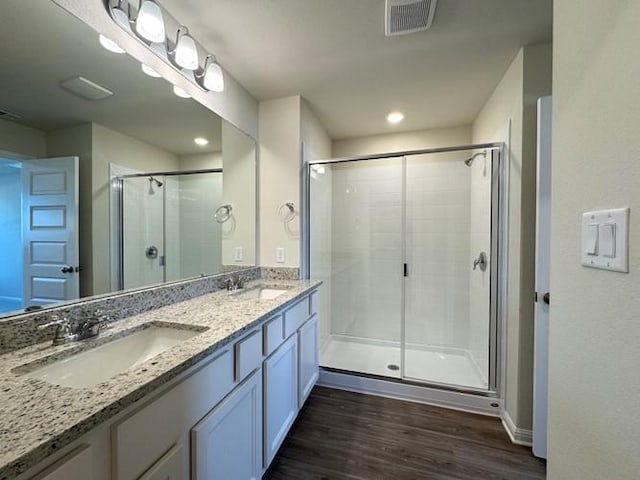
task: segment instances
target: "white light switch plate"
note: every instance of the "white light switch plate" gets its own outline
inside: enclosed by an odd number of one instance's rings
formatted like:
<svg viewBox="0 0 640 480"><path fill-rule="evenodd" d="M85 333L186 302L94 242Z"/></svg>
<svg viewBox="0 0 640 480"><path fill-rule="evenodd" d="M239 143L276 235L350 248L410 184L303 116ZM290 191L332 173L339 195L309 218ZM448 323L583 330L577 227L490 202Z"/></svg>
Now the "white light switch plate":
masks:
<svg viewBox="0 0 640 480"><path fill-rule="evenodd" d="M281 247L277 247L279 248L276 248L276 262L279 263L284 263L285 261L285 249Z"/></svg>
<svg viewBox="0 0 640 480"><path fill-rule="evenodd" d="M583 213L582 218L581 264L588 267L628 273L628 234L629 208L620 208L587 212ZM594 232L598 232L595 240L595 255L594 252Z"/></svg>
<svg viewBox="0 0 640 480"><path fill-rule="evenodd" d="M237 261L242 261L243 259L243 250L241 246L236 246L234 249L234 260Z"/></svg>

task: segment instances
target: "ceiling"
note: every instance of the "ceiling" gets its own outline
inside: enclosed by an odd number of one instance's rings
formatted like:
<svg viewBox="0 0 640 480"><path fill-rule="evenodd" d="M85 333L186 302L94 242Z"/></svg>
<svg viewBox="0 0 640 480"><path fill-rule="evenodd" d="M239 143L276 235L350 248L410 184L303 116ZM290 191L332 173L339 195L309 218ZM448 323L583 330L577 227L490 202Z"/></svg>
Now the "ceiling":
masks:
<svg viewBox="0 0 640 480"><path fill-rule="evenodd" d="M551 41L552 30L552 0L439 0L431 29L411 35L384 37L384 0L160 0L173 16L188 26L196 39L208 50L215 53L223 67L259 100L270 99L299 94L306 98L333 138L338 139L367 135L470 124L497 85L520 47ZM402 110L407 116L402 124L391 128L384 118L391 110Z"/></svg>
<svg viewBox="0 0 640 480"><path fill-rule="evenodd" d="M46 131L77 125L86 122L94 122L179 155L219 151L221 142L221 121L219 117L195 101L175 96L169 83L162 79L154 79L142 73L139 63L129 56L110 53L100 46L96 32L52 2L39 0L23 0L4 4L0 18L0 53L2 57L2 68L0 72L0 108L21 116L16 122ZM70 94L59 86L61 81L78 76L82 76L114 92L114 96L98 101L89 101ZM203 148L194 144L193 139L199 136L209 139L209 145Z"/></svg>

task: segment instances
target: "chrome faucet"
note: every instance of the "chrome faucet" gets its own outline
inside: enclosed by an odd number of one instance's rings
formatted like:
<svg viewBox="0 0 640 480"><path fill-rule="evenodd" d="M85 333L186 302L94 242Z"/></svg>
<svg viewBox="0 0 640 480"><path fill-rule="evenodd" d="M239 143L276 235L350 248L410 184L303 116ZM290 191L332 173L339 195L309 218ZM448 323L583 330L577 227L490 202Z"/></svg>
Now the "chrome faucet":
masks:
<svg viewBox="0 0 640 480"><path fill-rule="evenodd" d="M92 338L98 335L103 327L111 320L109 316L105 315L99 310L95 310L87 320L73 322L65 317L60 318L58 315L51 315L51 321L38 326L38 330L43 330L56 325L55 333L52 341L53 345L60 345L76 341Z"/></svg>
<svg viewBox="0 0 640 480"><path fill-rule="evenodd" d="M244 278L241 276L234 278L233 277L229 278L226 282L226 289L230 291L233 291L244 288L245 282Z"/></svg>

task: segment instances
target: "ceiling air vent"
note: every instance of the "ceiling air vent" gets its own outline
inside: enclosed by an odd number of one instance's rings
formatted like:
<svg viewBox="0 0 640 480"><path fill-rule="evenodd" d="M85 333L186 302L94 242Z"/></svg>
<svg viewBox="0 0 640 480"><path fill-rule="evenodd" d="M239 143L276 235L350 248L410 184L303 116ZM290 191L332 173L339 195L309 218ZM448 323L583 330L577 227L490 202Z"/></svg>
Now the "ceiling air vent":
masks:
<svg viewBox="0 0 640 480"><path fill-rule="evenodd" d="M385 35L390 36L407 34L427 29L431 26L435 13L437 0L386 0L385 29Z"/></svg>
<svg viewBox="0 0 640 480"><path fill-rule="evenodd" d="M20 116L19 115L6 110L0 109L0 119L2 119L10 121L14 121L20 118Z"/></svg>
<svg viewBox="0 0 640 480"><path fill-rule="evenodd" d="M81 98L92 101L101 100L109 97L113 95L113 92L83 77L79 76L61 82L61 87L73 94Z"/></svg>

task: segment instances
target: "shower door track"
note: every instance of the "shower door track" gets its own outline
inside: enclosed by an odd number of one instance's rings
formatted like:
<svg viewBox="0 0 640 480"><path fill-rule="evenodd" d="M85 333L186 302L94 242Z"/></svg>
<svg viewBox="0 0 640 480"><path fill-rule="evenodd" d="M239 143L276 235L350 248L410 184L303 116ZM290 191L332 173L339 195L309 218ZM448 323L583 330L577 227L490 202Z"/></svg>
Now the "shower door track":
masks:
<svg viewBox="0 0 640 480"><path fill-rule="evenodd" d="M483 389L446 384L402 377L397 378L320 366L322 384L340 387L328 377L349 377L353 379L353 389L357 391L361 381L382 382L393 385L444 391L453 394L464 394L500 402L500 397L503 362L504 308L500 292L503 287L502 268L502 243L505 238L504 223L505 204L503 183L506 179L505 142L487 143L402 151L333 159L305 161L300 174L302 215L301 222L302 241L301 246L301 278L310 278L310 172L312 165L333 164L392 158L401 159L403 167L403 196L406 189L404 184L406 156L442 153L481 149L495 150L499 152L496 188L492 188L492 202L497 201L497 208L491 213L491 272L495 279L490 294L490 347L494 352L490 357L489 388ZM404 310L400 327L404 330ZM492 403L488 411L492 411L497 404ZM405 246L403 241L403 262L405 259ZM403 200L403 229L405 220ZM401 363L404 364L404 355L401 355ZM402 289L404 299L404 281Z"/></svg>

